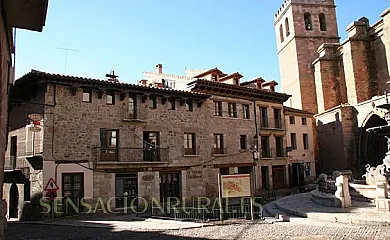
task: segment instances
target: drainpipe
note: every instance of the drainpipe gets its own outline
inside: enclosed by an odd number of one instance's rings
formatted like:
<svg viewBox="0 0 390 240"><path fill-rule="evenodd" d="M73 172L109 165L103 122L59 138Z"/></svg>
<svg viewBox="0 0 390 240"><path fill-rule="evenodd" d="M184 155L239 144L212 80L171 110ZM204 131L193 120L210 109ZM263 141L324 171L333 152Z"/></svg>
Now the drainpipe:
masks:
<svg viewBox="0 0 390 240"><path fill-rule="evenodd" d="M253 103L254 109L254 115L255 129L254 144L253 159L256 163L259 159L259 155L258 148L259 150L258 141L258 132L257 115L256 106L256 102L254 99ZM254 193L256 192L256 176L255 165L253 165L252 170L253 181L253 185Z"/></svg>

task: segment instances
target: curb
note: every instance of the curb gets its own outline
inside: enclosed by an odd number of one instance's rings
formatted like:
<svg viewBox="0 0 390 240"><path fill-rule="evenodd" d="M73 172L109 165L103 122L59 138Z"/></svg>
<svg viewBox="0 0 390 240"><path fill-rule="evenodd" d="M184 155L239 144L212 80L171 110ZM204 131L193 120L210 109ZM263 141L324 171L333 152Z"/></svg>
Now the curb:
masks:
<svg viewBox="0 0 390 240"><path fill-rule="evenodd" d="M388 221L382 220L384 221L378 220L367 220L360 218L353 218L345 216L334 216L334 214L328 212L329 216L319 216L318 214L312 213L303 212L303 211L292 210L293 206L289 206L282 201L278 199L275 203L276 207L280 210L289 214L296 216L305 218L325 221L339 223L353 224L360 225L381 226L389 226L390 222Z"/></svg>

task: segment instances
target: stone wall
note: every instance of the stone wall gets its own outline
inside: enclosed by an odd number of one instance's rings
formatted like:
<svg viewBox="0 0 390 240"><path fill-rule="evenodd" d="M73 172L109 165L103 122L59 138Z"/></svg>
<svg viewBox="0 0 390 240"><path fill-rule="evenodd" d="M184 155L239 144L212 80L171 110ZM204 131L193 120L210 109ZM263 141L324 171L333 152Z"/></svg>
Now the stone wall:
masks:
<svg viewBox="0 0 390 240"><path fill-rule="evenodd" d="M3 229L6 225L5 214L7 210L3 208L7 205L3 201L3 192L4 170L5 154L7 138L8 100L9 84L13 82L9 74L12 69L10 69L10 46L8 46L8 37L11 38L11 36L7 36L6 30L7 32L11 29L5 29L3 20L5 17L0 12L0 50L1 48L0 57L0 117L0 227L0 239L4 239L3 237L4 232Z"/></svg>

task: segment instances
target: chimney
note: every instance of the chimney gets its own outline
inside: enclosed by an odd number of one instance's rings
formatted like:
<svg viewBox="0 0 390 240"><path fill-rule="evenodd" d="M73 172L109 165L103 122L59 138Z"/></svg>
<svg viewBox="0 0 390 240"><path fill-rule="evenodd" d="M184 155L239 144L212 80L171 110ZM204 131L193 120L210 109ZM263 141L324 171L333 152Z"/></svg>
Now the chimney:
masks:
<svg viewBox="0 0 390 240"><path fill-rule="evenodd" d="M162 74L162 69L163 71L162 67L163 69L162 64L157 64L156 67L156 73Z"/></svg>

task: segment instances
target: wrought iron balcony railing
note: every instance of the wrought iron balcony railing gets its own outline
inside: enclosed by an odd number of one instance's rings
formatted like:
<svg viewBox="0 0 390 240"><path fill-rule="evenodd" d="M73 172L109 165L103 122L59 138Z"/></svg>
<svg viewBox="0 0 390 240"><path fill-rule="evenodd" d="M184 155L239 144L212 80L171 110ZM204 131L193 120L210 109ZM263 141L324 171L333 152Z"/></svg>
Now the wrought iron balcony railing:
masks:
<svg viewBox="0 0 390 240"><path fill-rule="evenodd" d="M154 148L150 149L136 148L109 148L97 147L95 149L96 161L101 162L165 162L169 160L168 155L169 157L169 148Z"/></svg>
<svg viewBox="0 0 390 240"><path fill-rule="evenodd" d="M261 157L262 159L267 158L271 159L276 158L284 158L288 156L287 153L287 149L285 148L261 148Z"/></svg>
<svg viewBox="0 0 390 240"><path fill-rule="evenodd" d="M286 126L285 121L284 119L274 118L262 118L260 119L259 128L262 129L271 129L286 130Z"/></svg>
<svg viewBox="0 0 390 240"><path fill-rule="evenodd" d="M183 148L183 154L184 156L199 155L199 147L194 147L196 148Z"/></svg>
<svg viewBox="0 0 390 240"><path fill-rule="evenodd" d="M213 155L220 154L227 154L227 148L213 148L212 151Z"/></svg>

